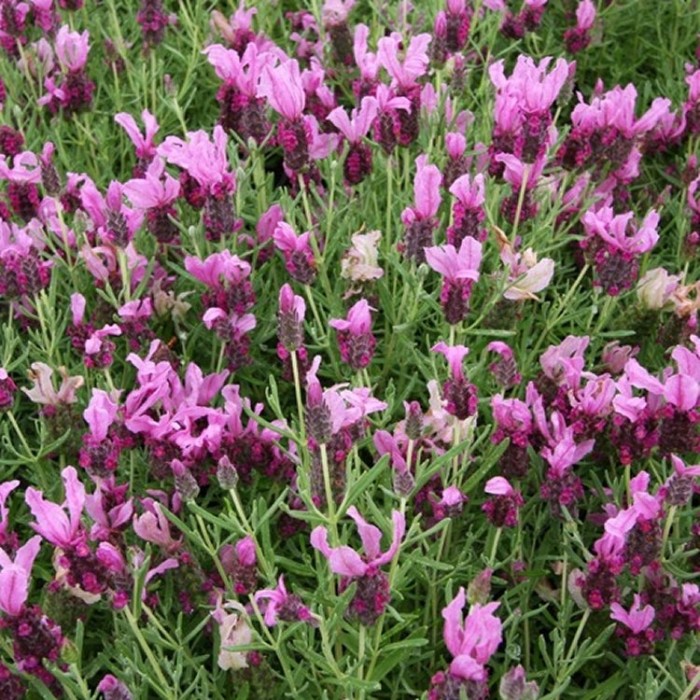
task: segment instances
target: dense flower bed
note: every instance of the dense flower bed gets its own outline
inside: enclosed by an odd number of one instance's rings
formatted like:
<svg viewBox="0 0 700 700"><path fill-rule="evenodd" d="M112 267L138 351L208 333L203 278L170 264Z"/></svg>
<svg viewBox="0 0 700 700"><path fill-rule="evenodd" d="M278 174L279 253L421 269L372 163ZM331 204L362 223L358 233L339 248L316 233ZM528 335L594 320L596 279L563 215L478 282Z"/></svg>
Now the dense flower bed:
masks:
<svg viewBox="0 0 700 700"><path fill-rule="evenodd" d="M694 665L700 619L699 425L700 59L696 2L448 0L444 5L340 0L241 6L230 16L197 0L182 3L45 0L0 0L0 552L0 689L6 698L425 698L429 699L700 698L700 668Z"/></svg>

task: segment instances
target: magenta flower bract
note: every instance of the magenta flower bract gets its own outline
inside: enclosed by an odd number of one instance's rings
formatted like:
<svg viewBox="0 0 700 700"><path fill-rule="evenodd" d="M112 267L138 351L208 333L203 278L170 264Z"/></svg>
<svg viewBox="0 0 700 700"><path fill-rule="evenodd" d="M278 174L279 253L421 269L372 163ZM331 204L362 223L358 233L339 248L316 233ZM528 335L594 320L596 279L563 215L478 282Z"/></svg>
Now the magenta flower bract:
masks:
<svg viewBox="0 0 700 700"><path fill-rule="evenodd" d="M359 370L368 366L372 358L376 341L371 330L371 311L373 310L365 299L361 299L349 309L347 319L331 319L328 324L338 331L338 341L342 360L355 370Z"/></svg>
<svg viewBox="0 0 700 700"><path fill-rule="evenodd" d="M61 474L65 489L65 499L62 505L45 500L42 492L32 487L27 488L25 495L26 502L35 518L35 522L30 524L42 537L55 546L64 548L71 547L82 533L81 518L83 507L85 503L85 488L78 478L77 473L74 467L70 466L64 469Z"/></svg>
<svg viewBox="0 0 700 700"><path fill-rule="evenodd" d="M459 589L458 595L441 611L444 622L444 638L446 646L454 658L450 665L450 673L465 680L483 681L487 678L486 664L502 642L502 622L492 614L501 605L497 601L483 605L477 603L471 606L467 617L463 619L462 611L466 602L464 587Z"/></svg>
<svg viewBox="0 0 700 700"><path fill-rule="evenodd" d="M0 547L0 610L10 616L16 616L20 614L27 600L32 566L41 546L41 537L37 534L16 550L13 560Z"/></svg>

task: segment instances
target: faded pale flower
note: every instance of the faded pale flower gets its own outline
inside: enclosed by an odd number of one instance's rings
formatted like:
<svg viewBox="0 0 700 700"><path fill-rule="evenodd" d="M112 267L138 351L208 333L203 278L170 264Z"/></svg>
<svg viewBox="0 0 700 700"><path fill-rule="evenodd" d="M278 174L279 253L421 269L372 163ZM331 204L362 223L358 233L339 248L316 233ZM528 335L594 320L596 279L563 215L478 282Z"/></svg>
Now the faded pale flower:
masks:
<svg viewBox="0 0 700 700"><path fill-rule="evenodd" d="M376 230L364 234L356 233L351 237L352 245L345 254L341 262L341 277L358 282L364 282L378 279L382 277L384 273L383 269L378 266L378 246L382 235L380 231Z"/></svg>
<svg viewBox="0 0 700 700"><path fill-rule="evenodd" d="M637 285L637 295L639 300L644 307L653 310L660 310L671 300L671 296L677 288L682 278L682 275L670 275L665 268L659 267L648 271L641 277Z"/></svg>
<svg viewBox="0 0 700 700"><path fill-rule="evenodd" d="M155 311L158 316L164 316L168 313L174 321L182 321L191 307L191 304L184 300L193 292L182 292L177 295L171 290L166 291L162 289L160 279L153 284L153 304Z"/></svg>
<svg viewBox="0 0 700 700"><path fill-rule="evenodd" d="M64 367L58 368L62 379L60 388L56 392L52 381L53 369L41 362L34 362L29 372L29 378L34 382L34 386L30 389L23 388L22 390L30 400L40 404L49 405L69 404L77 401L76 392L84 383L84 378L80 376L70 377Z"/></svg>
<svg viewBox="0 0 700 700"><path fill-rule="evenodd" d="M545 289L551 281L554 271L555 261L546 257L538 262L536 253L531 249L527 249L521 254L515 254L516 263L511 267L511 277L516 277L516 281L506 289L503 296L507 299L516 301L530 299L537 300L536 293Z"/></svg>
<svg viewBox="0 0 700 700"><path fill-rule="evenodd" d="M220 600L212 616L219 625L220 641L220 649L217 659L218 666L224 670L236 670L248 667L246 656L247 652L234 650L238 647L248 645L252 642L252 632L246 620L241 614L245 612L245 608L238 602L230 601L222 605ZM234 610L237 612L227 612L227 610Z"/></svg>

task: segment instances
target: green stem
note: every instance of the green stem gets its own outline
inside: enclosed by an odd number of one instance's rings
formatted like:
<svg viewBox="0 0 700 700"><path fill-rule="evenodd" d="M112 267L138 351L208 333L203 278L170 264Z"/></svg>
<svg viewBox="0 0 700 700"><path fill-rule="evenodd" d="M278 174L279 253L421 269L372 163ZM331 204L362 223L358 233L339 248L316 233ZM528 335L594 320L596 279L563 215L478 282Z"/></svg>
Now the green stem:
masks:
<svg viewBox="0 0 700 700"><path fill-rule="evenodd" d="M358 678L363 681L364 675L364 663L366 639L366 627L362 623L360 626L358 644ZM365 694L362 692L361 696Z"/></svg>
<svg viewBox="0 0 700 700"><path fill-rule="evenodd" d="M224 569L217 555L217 551L212 542L201 514L195 513L195 518L199 528L201 537L207 549L210 556L213 560L218 573L228 591L234 590L228 575Z"/></svg>
<svg viewBox="0 0 700 700"><path fill-rule="evenodd" d="M386 211L385 230L384 234L385 240L384 248L385 259L390 252L393 241L391 234L393 217L392 205L393 189L393 161L392 156L387 156L387 194Z"/></svg>
<svg viewBox="0 0 700 700"><path fill-rule="evenodd" d="M294 697L298 697L298 693L293 675L287 663L285 655L280 652L281 646L279 642L279 638L274 637L268 628L253 595L250 598L250 605L252 606L261 628L267 638L279 661L289 688L292 692Z"/></svg>
<svg viewBox="0 0 700 700"><path fill-rule="evenodd" d="M130 627L133 633L147 658L160 685L167 698L176 698L177 696L166 690L170 685L163 674L160 665L143 635L133 614L129 606L125 606L124 612Z"/></svg>
<svg viewBox="0 0 700 700"><path fill-rule="evenodd" d="M34 456L26 440L26 439L17 422L12 411L10 409L6 414L15 431L16 432L21 443L26 452L26 457L33 462L37 462L37 457Z"/></svg>
<svg viewBox="0 0 700 700"><path fill-rule="evenodd" d="M304 285L305 295L313 314L317 329L317 337L320 341L326 339L326 334L317 308L309 285Z"/></svg>
<svg viewBox="0 0 700 700"><path fill-rule="evenodd" d="M299 445L300 449L305 448L306 442L306 438L304 414L304 405L301 392L301 381L298 360L296 350L291 350L291 360L297 407L298 412L299 424L298 435L299 433Z"/></svg>
<svg viewBox="0 0 700 700"><path fill-rule="evenodd" d="M337 539L335 512L335 503L333 495L328 457L327 451L327 447L325 443L320 443L321 458L324 486L327 505L328 519L333 531L333 532L336 541Z"/></svg>
<svg viewBox="0 0 700 700"><path fill-rule="evenodd" d="M489 567L492 568L494 567L499 543L501 536L502 532L502 528L498 527L496 531L492 544L491 549L489 556Z"/></svg>
<svg viewBox="0 0 700 700"><path fill-rule="evenodd" d="M523 176L519 192L512 233L511 242L515 250L516 245L517 233L521 217L525 194L527 187L530 171L530 164L525 164L523 172Z"/></svg>
<svg viewBox="0 0 700 700"><path fill-rule="evenodd" d="M583 615L580 620L565 660L565 668L558 674L557 681L558 686L568 674L570 666L576 652L582 634L586 626L591 610L590 608L586 608Z"/></svg>
<svg viewBox="0 0 700 700"><path fill-rule="evenodd" d="M672 505L669 509L665 522L663 531L662 540L662 544L661 548L662 556L665 551L667 542L669 538L671 527L672 527L677 509L677 505Z"/></svg>

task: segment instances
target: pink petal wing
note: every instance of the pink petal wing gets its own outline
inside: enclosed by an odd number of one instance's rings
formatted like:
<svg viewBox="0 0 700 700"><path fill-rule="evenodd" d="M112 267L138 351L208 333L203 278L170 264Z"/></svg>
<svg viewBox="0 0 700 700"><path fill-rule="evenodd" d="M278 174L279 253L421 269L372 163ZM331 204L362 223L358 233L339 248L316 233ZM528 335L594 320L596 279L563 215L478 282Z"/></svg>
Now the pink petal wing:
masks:
<svg viewBox="0 0 700 700"><path fill-rule="evenodd" d="M16 565L12 565L4 568L0 572L0 609L10 616L14 616L18 615L27 599L28 591L29 573L24 569Z"/></svg>
<svg viewBox="0 0 700 700"><path fill-rule="evenodd" d="M464 587L460 587L458 594L441 612L444 622L443 637L447 648L453 656L460 656L464 640L463 619L463 610L466 600Z"/></svg>
<svg viewBox="0 0 700 700"><path fill-rule="evenodd" d="M329 565L332 571L337 574L350 577L360 577L364 575L367 570L367 565L362 559L354 550L347 546L330 549Z"/></svg>
<svg viewBox="0 0 700 700"><path fill-rule="evenodd" d="M355 507L353 506L348 509L347 513L355 522L362 541L363 547L369 561L371 561L378 557L380 553L380 543L382 535L381 531L376 527L366 522Z"/></svg>

